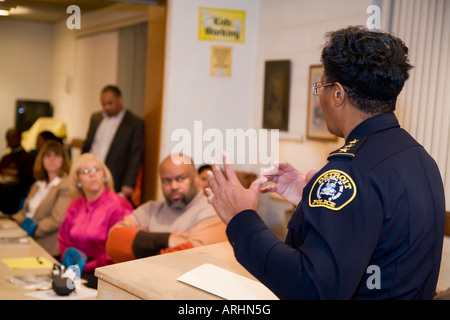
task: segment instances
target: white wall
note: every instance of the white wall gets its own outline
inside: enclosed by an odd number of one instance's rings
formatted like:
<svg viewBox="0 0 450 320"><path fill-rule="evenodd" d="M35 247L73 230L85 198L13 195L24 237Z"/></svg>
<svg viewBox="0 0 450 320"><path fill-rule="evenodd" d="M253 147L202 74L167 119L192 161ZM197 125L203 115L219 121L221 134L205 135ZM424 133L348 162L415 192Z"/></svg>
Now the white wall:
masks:
<svg viewBox="0 0 450 320"><path fill-rule="evenodd" d="M54 116L57 118L66 119L70 119L74 110L73 95L73 85L75 69L76 39L75 32L68 30L64 21L53 25L52 65L51 82L51 100L57 107ZM70 137L73 135L73 131L69 129L67 133ZM73 125L77 123L73 122L70 124Z"/></svg>
<svg viewBox="0 0 450 320"><path fill-rule="evenodd" d="M252 113L254 84L254 59L256 52L257 29L259 8L259 0L214 0L170 0L168 4L168 15L165 63L165 76L163 106L161 158L167 157L179 141L171 141L171 134L177 129L184 128L194 133L194 121L202 121L203 134L207 129L215 128L225 133L225 129L238 128L245 130L252 127ZM200 7L204 7L239 10L245 10L245 43L236 43L198 40L198 13ZM211 47L218 45L228 46L232 48L231 77L218 77L210 76ZM203 147L210 143L205 141ZM186 152L194 156L192 147L192 153ZM220 154L217 160L221 160Z"/></svg>
<svg viewBox="0 0 450 320"><path fill-rule="evenodd" d="M75 137L85 138L88 128L91 113L102 109L100 102L100 91L106 85L113 84L117 84L118 35L118 31L109 31L82 37L76 39L76 45L74 66L73 91L73 97L72 101L73 105L71 116L66 118L68 120L68 131Z"/></svg>
<svg viewBox="0 0 450 320"><path fill-rule="evenodd" d="M52 24L33 22L19 22L12 20L0 19L0 33L1 37L0 52L0 108L1 112L0 121L0 156L6 149L7 145L5 135L8 128L15 126L15 111L17 99L43 100L49 100L50 92L50 81L52 52L51 48L52 44Z"/></svg>
<svg viewBox="0 0 450 320"><path fill-rule="evenodd" d="M49 100L54 107L54 117L63 120L66 125L68 142L74 138L84 138L86 134L90 115L93 111L100 110L99 93L104 85L117 82L117 59L118 35L117 31L100 30L96 33L79 36L76 31L67 29L65 20L55 24L23 21L24 20L0 20L0 32L2 36L2 43L0 49L0 67L2 71L0 75L0 106L2 113L0 120L0 155L4 152L7 146L4 134L7 129L15 125L15 104L17 99ZM89 26L89 16L82 16L82 22Z"/></svg>
<svg viewBox="0 0 450 320"><path fill-rule="evenodd" d="M15 104L17 99L44 100L49 100L54 108L54 117L60 119L66 124L67 134L67 142L74 138L84 138L87 131L90 114L94 111L100 110L99 93L104 85L117 82L118 31L103 31L78 37L76 31L67 29L65 20L55 24L12 20L0 20L0 31L2 35L2 41L0 53L0 66L2 70L0 74L0 96L2 115L0 119L0 155L7 147L4 135L7 129L15 125Z"/></svg>
<svg viewBox="0 0 450 320"><path fill-rule="evenodd" d="M117 84L118 34L116 30L100 32L82 36L78 36L74 31L66 28L65 20L54 25L54 44L53 49L54 53L51 94L52 100L58 109L54 116L61 119L67 124L68 141L74 138L84 139L87 132L90 116L92 112L101 110L100 100L100 91L106 84Z"/></svg>

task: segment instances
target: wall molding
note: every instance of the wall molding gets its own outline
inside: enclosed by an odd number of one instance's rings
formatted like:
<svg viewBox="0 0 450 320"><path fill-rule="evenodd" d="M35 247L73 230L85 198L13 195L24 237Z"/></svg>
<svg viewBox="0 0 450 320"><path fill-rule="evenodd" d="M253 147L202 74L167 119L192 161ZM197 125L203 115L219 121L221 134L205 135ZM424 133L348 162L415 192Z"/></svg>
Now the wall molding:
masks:
<svg viewBox="0 0 450 320"><path fill-rule="evenodd" d="M81 15L81 29L76 30L76 37L81 37L90 35L96 33L109 31L138 24L149 20L149 5L125 3L120 3L92 12Z"/></svg>

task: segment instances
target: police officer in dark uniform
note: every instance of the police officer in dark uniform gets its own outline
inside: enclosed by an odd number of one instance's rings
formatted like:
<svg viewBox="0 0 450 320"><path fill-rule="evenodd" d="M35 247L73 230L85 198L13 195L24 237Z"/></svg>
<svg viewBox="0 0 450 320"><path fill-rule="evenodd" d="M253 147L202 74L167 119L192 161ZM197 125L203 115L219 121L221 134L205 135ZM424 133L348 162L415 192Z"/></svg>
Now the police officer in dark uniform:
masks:
<svg viewBox="0 0 450 320"><path fill-rule="evenodd" d="M321 83L313 83L313 91L319 96L329 132L346 139L344 146L329 155L327 164L319 171L311 171L304 175L285 163L280 163L276 171L259 178L246 190L239 184L229 161L224 157L226 178L215 163L210 178L209 200L227 225L227 234L238 261L281 299L432 299L435 292L440 266L445 223L445 205L443 183L436 163L420 144L401 128L394 114L396 99L409 75L408 50L401 40L387 33L370 31L363 27L349 27L328 34L321 58L324 69ZM288 232L285 243L281 242L267 227L256 212L259 188L267 181L275 182L260 191L277 193L298 206L288 224Z"/></svg>

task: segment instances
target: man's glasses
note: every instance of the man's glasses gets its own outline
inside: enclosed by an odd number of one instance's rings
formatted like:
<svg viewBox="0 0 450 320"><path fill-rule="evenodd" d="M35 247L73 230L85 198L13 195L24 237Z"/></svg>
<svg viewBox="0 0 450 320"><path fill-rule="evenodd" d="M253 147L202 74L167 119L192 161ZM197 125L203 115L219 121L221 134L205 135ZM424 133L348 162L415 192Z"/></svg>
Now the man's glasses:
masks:
<svg viewBox="0 0 450 320"><path fill-rule="evenodd" d="M313 83L312 83L311 87L313 95L319 95L322 88L329 86L334 85L334 83L323 84L320 82L315 82Z"/></svg>
<svg viewBox="0 0 450 320"><path fill-rule="evenodd" d="M91 169L82 169L80 172L80 174L88 175L90 172L95 173L100 171L102 169L98 168L95 167Z"/></svg>

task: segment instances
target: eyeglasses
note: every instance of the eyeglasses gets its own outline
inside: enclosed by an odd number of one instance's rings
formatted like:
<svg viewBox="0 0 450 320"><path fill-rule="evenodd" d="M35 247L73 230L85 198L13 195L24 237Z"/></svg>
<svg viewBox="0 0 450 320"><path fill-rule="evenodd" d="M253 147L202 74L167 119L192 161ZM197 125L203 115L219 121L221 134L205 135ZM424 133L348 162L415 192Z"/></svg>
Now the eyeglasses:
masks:
<svg viewBox="0 0 450 320"><path fill-rule="evenodd" d="M330 86L335 84L333 83L323 84L320 82L316 82L312 83L311 87L313 95L319 95L322 88L325 87Z"/></svg>
<svg viewBox="0 0 450 320"><path fill-rule="evenodd" d="M91 169L82 169L80 172L80 174L88 175L90 172L95 173L100 171L102 169L98 168L95 167Z"/></svg>

